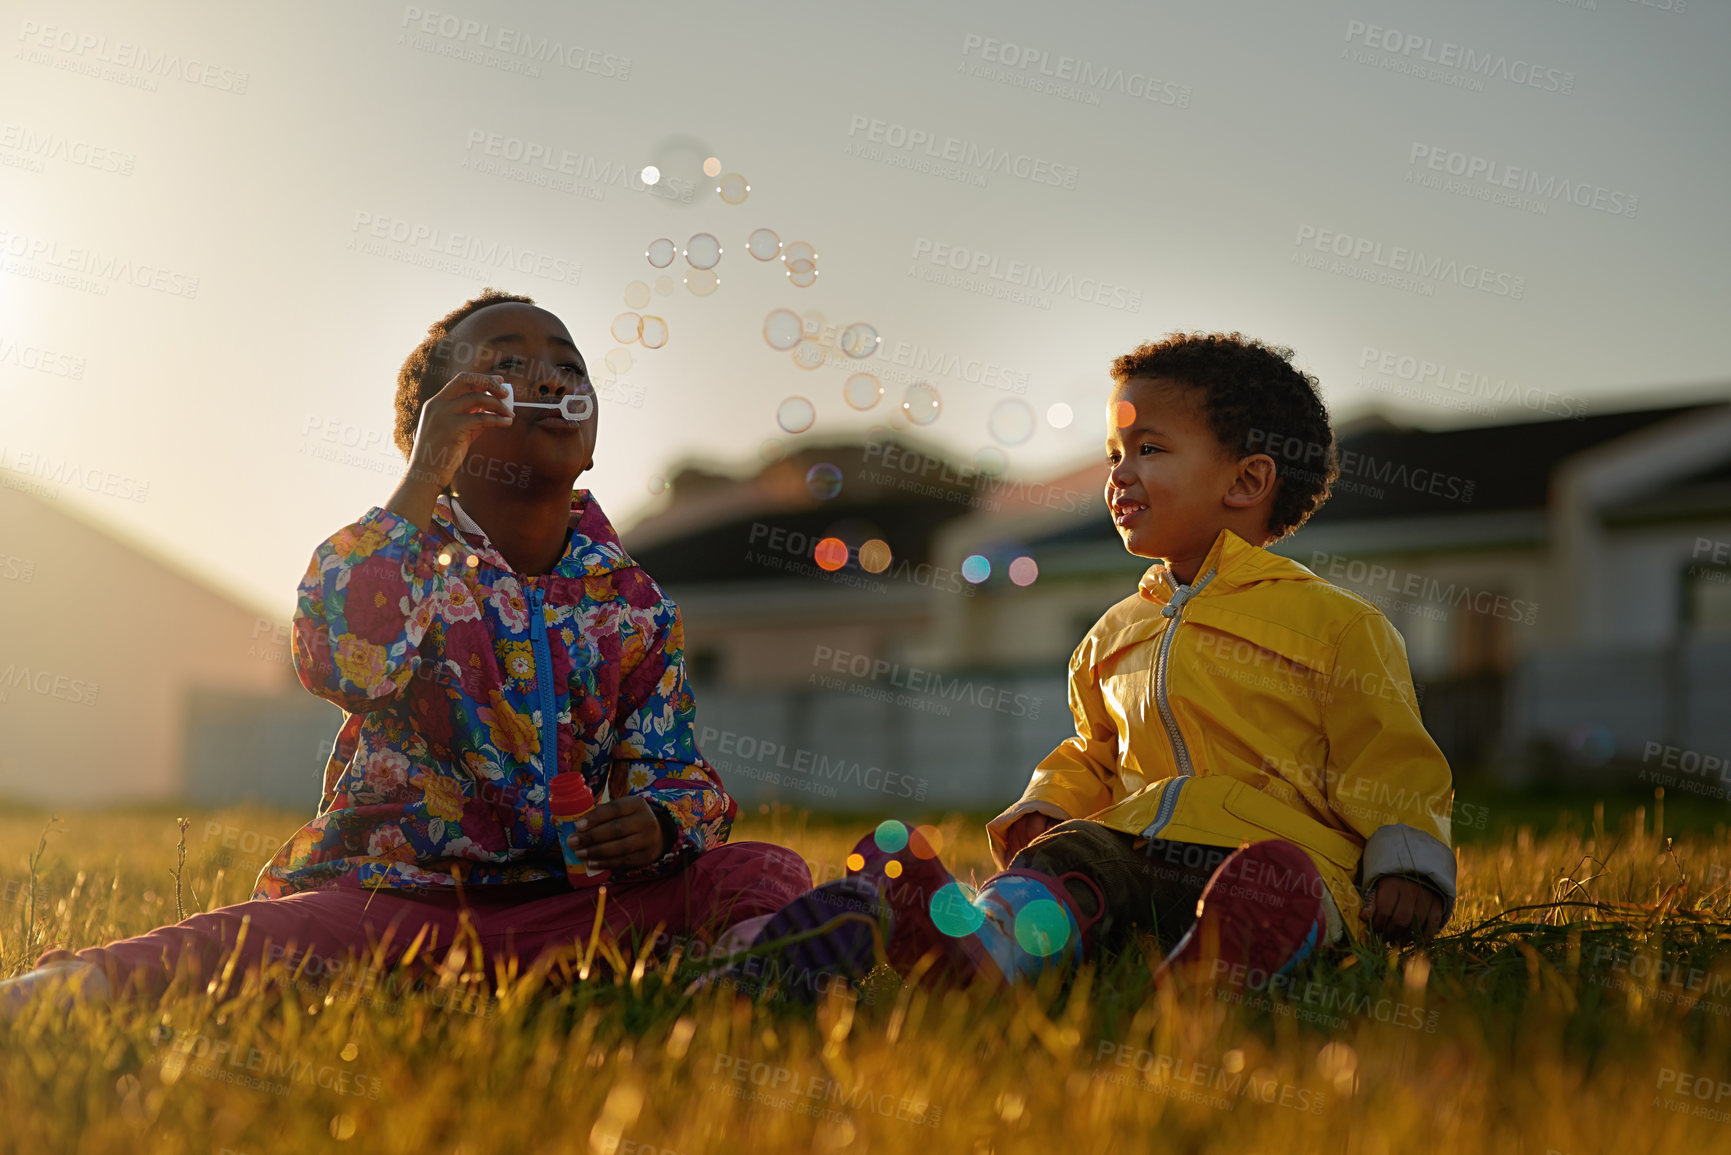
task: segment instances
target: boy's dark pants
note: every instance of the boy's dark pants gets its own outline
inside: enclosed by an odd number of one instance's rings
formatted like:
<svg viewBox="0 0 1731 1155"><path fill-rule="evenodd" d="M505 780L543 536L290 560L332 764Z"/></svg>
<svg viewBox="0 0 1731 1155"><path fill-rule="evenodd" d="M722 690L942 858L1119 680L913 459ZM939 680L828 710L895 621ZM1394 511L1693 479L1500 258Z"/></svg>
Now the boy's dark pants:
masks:
<svg viewBox="0 0 1731 1155"><path fill-rule="evenodd" d="M1138 837L1088 820L1068 820L1048 829L1012 858L1010 865L1058 877L1077 871L1096 881L1105 899L1105 911L1092 932L1092 955L1130 947L1138 930L1153 934L1167 953L1196 920L1198 903L1211 876L1234 848ZM1092 888L1071 879L1065 884L1084 920L1094 914L1099 904Z"/></svg>

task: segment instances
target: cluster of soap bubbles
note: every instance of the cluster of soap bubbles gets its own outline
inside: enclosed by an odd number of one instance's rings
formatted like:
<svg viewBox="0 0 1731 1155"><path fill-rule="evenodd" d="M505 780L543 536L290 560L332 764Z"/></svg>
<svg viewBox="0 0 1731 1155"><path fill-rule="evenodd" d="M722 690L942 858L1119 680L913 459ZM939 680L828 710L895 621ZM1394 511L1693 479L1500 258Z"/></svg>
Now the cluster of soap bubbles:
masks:
<svg viewBox="0 0 1731 1155"><path fill-rule="evenodd" d="M667 322L659 316L629 311L616 316L611 325L610 334L620 345L639 343L645 348L656 349L666 345L669 334ZM610 351L606 360L611 369L622 360L626 368L631 362L629 351L621 348ZM623 371L615 367L614 372Z"/></svg>
<svg viewBox="0 0 1731 1155"><path fill-rule="evenodd" d="M719 287L720 277L715 271L723 252L722 244L713 234L702 232L691 235L682 248L670 238L657 238L647 246L645 254L649 264L658 270L671 266L676 258L683 254L688 267L682 279L686 287L694 296L708 296ZM668 281L671 289L671 277L663 277Z"/></svg>
<svg viewBox="0 0 1731 1155"><path fill-rule="evenodd" d="M747 251L754 259L764 262L780 260L790 282L800 289L814 286L817 278L817 253L814 246L805 241L782 242L778 234L769 228L758 228L751 233L747 241Z"/></svg>
<svg viewBox="0 0 1731 1155"><path fill-rule="evenodd" d="M766 343L805 370L819 369L830 361L822 314L778 308L767 313L762 331ZM712 233L699 232L682 245L665 236L649 243L644 255L653 269L668 269L683 255L686 267L681 281L694 296L709 296L720 286L717 268L723 254L722 242ZM1008 457L999 446L1017 447L1029 441L1040 424L1033 409L1021 399L1006 399L994 405L987 418L987 431L994 443L983 447L974 456L979 473L996 476L1008 470ZM745 251L758 262L779 261L794 287L809 288L816 284L818 252L808 241L783 242L775 230L762 226L748 233ZM643 281L632 281L625 289L625 303L631 311L614 318L613 337L622 344L639 343L646 348L659 348L669 339L666 320L641 313L651 300L651 286ZM943 413L943 396L931 382L917 381L908 385L890 413L891 428L932 426ZM833 344L847 359L864 360L876 354L883 339L872 324L856 321L835 333ZM848 408L862 413L876 408L887 393L878 376L863 370L845 378L841 398ZM786 434L801 434L815 426L818 411L809 396L788 395L776 405L776 424ZM719 199L732 206L745 202L752 188L740 173L723 173L720 159L712 156L703 161L703 175L715 180ZM1046 409L1046 422L1055 429L1067 428L1075 418L1070 406L1060 401ZM617 348L608 353L605 365L617 375L634 364L629 349ZM765 463L780 459L786 449L773 437L761 448ZM674 291L673 276L662 274L654 282L654 292L666 297ZM827 501L828 483L811 483L813 494ZM642 172L644 182L654 184L661 174L651 166ZM834 488L839 492L839 469Z"/></svg>

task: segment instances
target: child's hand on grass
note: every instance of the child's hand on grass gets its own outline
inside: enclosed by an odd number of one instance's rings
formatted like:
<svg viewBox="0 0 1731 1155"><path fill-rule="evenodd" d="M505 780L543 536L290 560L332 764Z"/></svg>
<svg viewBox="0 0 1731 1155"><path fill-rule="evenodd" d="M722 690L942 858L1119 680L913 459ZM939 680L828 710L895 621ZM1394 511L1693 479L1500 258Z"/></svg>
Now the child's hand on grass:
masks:
<svg viewBox="0 0 1731 1155"><path fill-rule="evenodd" d="M1427 885L1412 878L1390 875L1378 880L1371 895L1367 897L1361 910L1361 916L1375 932L1389 942L1400 943L1429 940L1441 926L1444 912L1444 899Z"/></svg>
<svg viewBox="0 0 1731 1155"><path fill-rule="evenodd" d="M1030 812L1023 815L1010 825L1005 832L1005 862L1014 857L1034 839L1062 821L1042 812Z"/></svg>
<svg viewBox="0 0 1731 1155"><path fill-rule="evenodd" d="M629 796L596 806L576 822L577 831L569 841L578 856L596 868L622 870L642 868L655 862L664 851L663 828L649 802L639 794Z"/></svg>

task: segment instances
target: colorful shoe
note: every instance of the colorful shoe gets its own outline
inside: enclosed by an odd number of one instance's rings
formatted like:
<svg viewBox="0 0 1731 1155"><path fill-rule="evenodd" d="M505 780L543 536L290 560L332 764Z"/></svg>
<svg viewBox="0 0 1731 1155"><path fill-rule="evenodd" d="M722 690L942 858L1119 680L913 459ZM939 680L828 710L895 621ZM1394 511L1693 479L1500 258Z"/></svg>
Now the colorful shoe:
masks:
<svg viewBox="0 0 1731 1155"><path fill-rule="evenodd" d="M930 905L929 918L946 946L934 973L941 978L964 983L978 978L999 986L1035 981L1048 967L1073 967L1084 959L1086 933L1100 917L1099 913L1082 921L1064 881L1074 877L1093 887L1104 910L1097 885L1085 875L1073 871L1059 878L1024 868L1011 868L988 878L970 901L959 887L939 894Z"/></svg>
<svg viewBox="0 0 1731 1155"><path fill-rule="evenodd" d="M1251 844L1230 854L1211 877L1200 899L1198 918L1155 974L1156 984L1173 979L1185 984L1212 980L1256 990L1289 974L1326 939L1325 883L1307 854L1292 843L1276 839Z"/></svg>
<svg viewBox="0 0 1731 1155"><path fill-rule="evenodd" d="M774 986L790 1001L811 1003L838 981L852 984L864 978L876 965L880 952L879 944L889 939L892 917L888 908L869 881L849 878L829 882L795 898L768 919L756 935L745 957L737 958L714 978L732 980L740 993L755 994Z"/></svg>

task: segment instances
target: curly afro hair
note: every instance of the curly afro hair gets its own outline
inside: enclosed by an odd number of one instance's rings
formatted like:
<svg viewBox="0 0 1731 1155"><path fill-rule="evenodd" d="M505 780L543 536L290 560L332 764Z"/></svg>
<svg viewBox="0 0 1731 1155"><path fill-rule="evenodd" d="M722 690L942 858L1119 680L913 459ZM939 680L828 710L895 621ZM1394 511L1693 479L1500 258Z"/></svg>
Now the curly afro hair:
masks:
<svg viewBox="0 0 1731 1155"><path fill-rule="evenodd" d="M1318 379L1292 366L1292 349L1270 345L1236 333L1172 333L1159 342L1148 342L1114 360L1110 374L1121 385L1132 378L1158 378L1198 393L1205 419L1225 450L1243 455L1266 453L1275 459L1277 482L1267 528L1273 541L1294 533L1327 499L1339 471L1339 455L1329 417L1318 391Z"/></svg>
<svg viewBox="0 0 1731 1155"><path fill-rule="evenodd" d="M447 383L451 375L451 361L456 350L448 340L451 330L466 317L484 307L505 302L536 304L529 296L506 293L489 287L430 326L424 340L409 354L398 374L395 402L394 440L406 459L411 458L414 435L425 403Z"/></svg>

